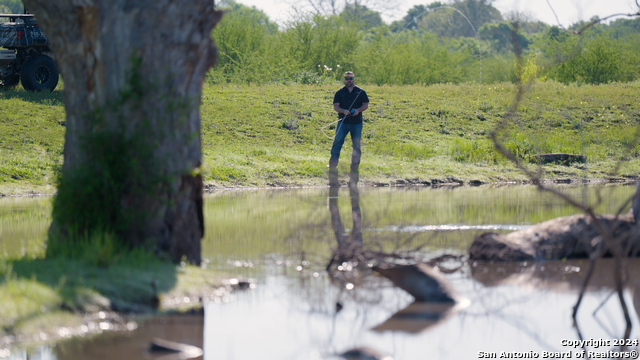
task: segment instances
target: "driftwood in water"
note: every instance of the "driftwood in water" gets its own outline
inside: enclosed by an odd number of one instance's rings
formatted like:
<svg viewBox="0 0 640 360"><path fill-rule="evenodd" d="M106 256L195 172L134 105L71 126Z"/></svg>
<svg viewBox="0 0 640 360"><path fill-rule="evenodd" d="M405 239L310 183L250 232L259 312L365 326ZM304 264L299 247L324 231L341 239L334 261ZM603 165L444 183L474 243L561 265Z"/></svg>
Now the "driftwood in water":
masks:
<svg viewBox="0 0 640 360"><path fill-rule="evenodd" d="M425 264L419 263L412 265L397 265L385 264L374 267L374 270L390 280L398 287L404 290L413 296L417 302L456 303L459 299L459 297L453 288L442 275L435 271Z"/></svg>
<svg viewBox="0 0 640 360"><path fill-rule="evenodd" d="M557 218L537 224L527 229L516 231L505 235L494 233L485 233L475 238L469 250L470 260L509 261L542 260L558 260L566 258L581 258L588 257L593 253L602 251L604 255L611 254L604 241L596 229L593 219L585 214ZM604 215L597 217L604 229L612 234L612 238L621 243L624 255L636 256L640 250L640 229L635 228L635 224L631 213L617 218L611 215Z"/></svg>
<svg viewBox="0 0 640 360"><path fill-rule="evenodd" d="M372 348L366 347L359 347L347 351L339 355L343 358L349 360L393 360L393 358L379 351Z"/></svg>
<svg viewBox="0 0 640 360"><path fill-rule="evenodd" d="M384 322L371 329L378 332L393 331L400 331L415 334L429 330L448 320L452 316L469 305L469 300L463 300L457 303L450 303L414 302L410 304L405 308L397 312Z"/></svg>

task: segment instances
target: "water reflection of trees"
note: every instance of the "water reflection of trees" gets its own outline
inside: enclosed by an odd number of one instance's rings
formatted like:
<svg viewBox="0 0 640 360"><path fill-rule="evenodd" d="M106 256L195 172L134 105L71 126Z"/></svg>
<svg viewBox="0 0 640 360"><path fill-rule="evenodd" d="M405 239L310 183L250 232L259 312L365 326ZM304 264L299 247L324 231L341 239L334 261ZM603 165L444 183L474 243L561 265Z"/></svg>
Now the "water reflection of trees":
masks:
<svg viewBox="0 0 640 360"><path fill-rule="evenodd" d="M574 324L578 340L590 337L584 337L579 324L590 316L611 339L621 338L629 330L625 328L615 328L611 313L604 311L605 305L615 306L616 283L612 281L616 270L613 264L617 260L613 258L601 259L594 265L590 280L586 287L584 283L585 272L590 268L591 262L587 259L582 259L563 261L500 263L492 263L472 262L469 267L471 277L484 286L484 290L476 296L478 302L486 311L478 316L490 316L498 318L520 329L543 346L550 349L556 346L548 346L533 329L527 330L527 319L502 312L508 307L517 304L525 308L537 302L536 297L547 297L552 293L578 294L584 291L601 297L598 306L590 308L590 312L574 319ZM626 269L624 290L629 294L638 320L640 320L640 278L632 275L640 271L640 259L626 259L625 264ZM498 293L492 288L513 286L536 289L534 297L530 293L513 297Z"/></svg>

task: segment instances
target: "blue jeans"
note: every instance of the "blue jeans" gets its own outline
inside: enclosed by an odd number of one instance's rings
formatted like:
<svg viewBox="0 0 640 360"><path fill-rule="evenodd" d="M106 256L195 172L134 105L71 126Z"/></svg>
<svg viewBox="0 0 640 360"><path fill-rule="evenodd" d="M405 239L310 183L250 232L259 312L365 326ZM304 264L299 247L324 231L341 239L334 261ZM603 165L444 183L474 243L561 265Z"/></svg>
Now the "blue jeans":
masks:
<svg viewBox="0 0 640 360"><path fill-rule="evenodd" d="M359 166L361 155L361 143L363 123L357 124L345 124L341 121L337 123L336 132L331 150L331 156L329 164L331 168L336 168L339 160L341 149L346 138L347 134L351 133L352 145L353 149L352 153L351 168L352 171L357 171Z"/></svg>

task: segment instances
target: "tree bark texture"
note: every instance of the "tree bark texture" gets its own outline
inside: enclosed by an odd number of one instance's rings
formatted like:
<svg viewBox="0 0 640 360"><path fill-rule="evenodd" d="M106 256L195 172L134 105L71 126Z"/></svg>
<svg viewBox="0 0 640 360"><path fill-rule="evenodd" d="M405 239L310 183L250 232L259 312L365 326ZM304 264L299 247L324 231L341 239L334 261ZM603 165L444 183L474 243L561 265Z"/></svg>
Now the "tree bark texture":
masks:
<svg viewBox="0 0 640 360"><path fill-rule="evenodd" d="M26 7L35 13L38 22L47 36L64 82L64 97L66 113L66 129L61 186L83 205L95 199L104 208L110 208L109 201L117 204L110 214L104 215L101 226L112 229L127 243L134 246L147 245L179 262L185 255L191 263L200 263L200 242L204 232L202 212L202 180L198 172L201 161L200 122L199 107L204 76L218 56L210 33L222 15L210 0L24 0ZM65 209L76 205L54 203L52 230L65 236L71 226L86 231L90 222L74 224L74 216L64 215ZM99 185L89 186L78 177L89 165L92 170L91 175L102 179ZM117 154L121 158L111 159L109 154ZM122 163L130 164L118 170Z"/></svg>

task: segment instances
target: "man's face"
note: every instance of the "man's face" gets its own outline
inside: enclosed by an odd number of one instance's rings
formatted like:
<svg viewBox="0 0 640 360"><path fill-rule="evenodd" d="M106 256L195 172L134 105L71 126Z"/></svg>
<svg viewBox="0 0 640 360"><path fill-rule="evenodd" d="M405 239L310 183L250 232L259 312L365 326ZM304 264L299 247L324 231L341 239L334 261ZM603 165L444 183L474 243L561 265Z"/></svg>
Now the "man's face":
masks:
<svg viewBox="0 0 640 360"><path fill-rule="evenodd" d="M353 85L354 81L354 77L352 76L346 76L344 77L345 83L345 85L349 86Z"/></svg>

